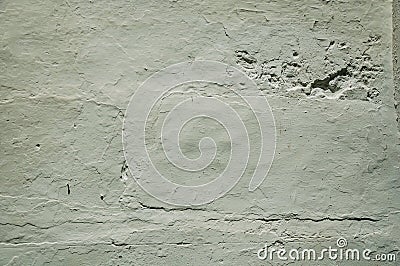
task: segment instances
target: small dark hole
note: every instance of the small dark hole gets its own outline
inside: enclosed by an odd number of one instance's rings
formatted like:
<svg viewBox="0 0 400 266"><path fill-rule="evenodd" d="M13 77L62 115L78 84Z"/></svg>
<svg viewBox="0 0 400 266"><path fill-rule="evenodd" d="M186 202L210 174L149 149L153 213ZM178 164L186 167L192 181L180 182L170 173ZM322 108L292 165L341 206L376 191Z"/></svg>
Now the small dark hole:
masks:
<svg viewBox="0 0 400 266"><path fill-rule="evenodd" d="M39 149L40 145L41 144L36 144L36 148L37 146Z"/></svg>
<svg viewBox="0 0 400 266"><path fill-rule="evenodd" d="M104 200L104 196L102 194L100 197L101 200Z"/></svg>
<svg viewBox="0 0 400 266"><path fill-rule="evenodd" d="M295 51L293 54L293 56L298 56L298 52Z"/></svg>

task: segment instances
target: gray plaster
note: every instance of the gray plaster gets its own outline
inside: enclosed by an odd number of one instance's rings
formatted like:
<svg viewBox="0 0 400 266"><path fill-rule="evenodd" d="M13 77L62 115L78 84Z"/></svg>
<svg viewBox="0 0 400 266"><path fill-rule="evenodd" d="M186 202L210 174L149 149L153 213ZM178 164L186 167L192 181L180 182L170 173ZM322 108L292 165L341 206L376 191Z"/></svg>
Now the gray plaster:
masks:
<svg viewBox="0 0 400 266"><path fill-rule="evenodd" d="M400 143L394 95L399 101L398 64L398 48L392 40L398 38L398 29L392 34L392 2L387 0L221 1L58 1L2 0L0 4L0 125L1 129L0 192L0 265L267 265L272 262L258 260L257 252L266 243L270 245L321 249L334 244L339 237L345 237L352 248L368 248L376 252L399 253L399 169ZM244 178L225 196L207 205L196 207L176 207L160 202L143 191L128 171L121 139L124 114L130 98L138 86L152 74L175 63L200 59L218 61L237 67L247 74L267 96L276 121L277 139L276 155L267 179L253 192L248 191L249 178ZM342 262L326 260L315 262L297 262L293 265L377 265L377 262ZM160 103L160 113L150 117L155 120L168 111L168 101ZM395 0L393 25L398 25L398 4ZM187 141L200 133L196 128L187 132ZM185 176L172 175L178 182L185 182ZM224 167L217 164L205 176ZM283 261L273 261L273 265L290 264ZM176 100L188 98L183 92ZM188 149L189 156L197 153Z"/></svg>

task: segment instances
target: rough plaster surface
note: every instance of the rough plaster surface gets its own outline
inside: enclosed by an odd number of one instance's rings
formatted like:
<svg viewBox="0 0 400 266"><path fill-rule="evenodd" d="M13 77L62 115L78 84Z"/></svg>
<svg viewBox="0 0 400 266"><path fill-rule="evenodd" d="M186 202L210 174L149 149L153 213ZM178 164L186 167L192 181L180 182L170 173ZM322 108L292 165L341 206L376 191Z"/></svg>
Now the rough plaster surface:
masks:
<svg viewBox="0 0 400 266"><path fill-rule="evenodd" d="M400 145L395 102L392 56L392 2L384 0L230 1L22 1L0 0L0 55L1 161L0 265L266 265L271 262L258 260L257 251L266 243L271 245L321 248L335 244L336 238L345 237L352 247L367 248L379 252L399 252L399 167ZM161 203L142 191L130 175L122 151L121 134L123 115L130 97L138 86L154 72L175 63L198 59L217 60L240 68L266 93L276 119L277 139L276 156L267 180L253 193L247 192L248 179L242 181L223 198L203 207L179 208ZM341 262L327 260L320 262L300 262L294 265L335 265ZM345 265L366 265L366 261L341 263ZM187 135L198 134L195 129ZM287 264L276 260L273 264ZM394 69L398 72L398 60Z"/></svg>

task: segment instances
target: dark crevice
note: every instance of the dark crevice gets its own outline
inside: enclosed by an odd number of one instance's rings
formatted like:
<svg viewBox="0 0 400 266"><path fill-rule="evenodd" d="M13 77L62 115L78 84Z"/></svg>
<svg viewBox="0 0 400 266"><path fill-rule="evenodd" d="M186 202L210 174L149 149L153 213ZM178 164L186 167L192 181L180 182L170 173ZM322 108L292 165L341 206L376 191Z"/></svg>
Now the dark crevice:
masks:
<svg viewBox="0 0 400 266"><path fill-rule="evenodd" d="M151 206L144 204L140 202L138 202L142 208L150 209L155 210L167 210L163 207L155 206Z"/></svg>
<svg viewBox="0 0 400 266"><path fill-rule="evenodd" d="M307 218L295 217L285 217L281 218L277 217L278 218L257 218L253 220L255 220L265 222L286 221L296 220L297 221L309 221L313 222L334 221L360 221L377 222L381 220L370 217L329 217L315 218L311 218L305 217Z"/></svg>
<svg viewBox="0 0 400 266"><path fill-rule="evenodd" d="M188 210L197 211L205 211L205 210L201 208L189 207L175 207L171 208L159 206L152 206L145 204L141 202L138 202L141 207L141 208L145 209L154 210L161 210L166 212L175 211L184 211Z"/></svg>
<svg viewBox="0 0 400 266"><path fill-rule="evenodd" d="M128 166L126 160L124 160L122 164L122 165L120 173L120 178L122 179L124 175L126 175L128 168Z"/></svg>
<svg viewBox="0 0 400 266"><path fill-rule="evenodd" d="M350 75L349 71L348 70L348 66L345 67L335 72L330 74L326 77L323 79L317 79L311 83L311 88L320 88L324 90L328 90L332 92L333 93L341 89L334 86L331 86L330 83L331 81L340 76L346 76Z"/></svg>
<svg viewBox="0 0 400 266"><path fill-rule="evenodd" d="M245 50L237 50L236 52L235 50L236 56L237 56L239 60L243 61L249 64L252 64L257 62L256 58L251 55Z"/></svg>
<svg viewBox="0 0 400 266"><path fill-rule="evenodd" d="M112 247L113 246L120 247L124 246L128 246L130 244L124 243L118 243L113 240L111 242Z"/></svg>

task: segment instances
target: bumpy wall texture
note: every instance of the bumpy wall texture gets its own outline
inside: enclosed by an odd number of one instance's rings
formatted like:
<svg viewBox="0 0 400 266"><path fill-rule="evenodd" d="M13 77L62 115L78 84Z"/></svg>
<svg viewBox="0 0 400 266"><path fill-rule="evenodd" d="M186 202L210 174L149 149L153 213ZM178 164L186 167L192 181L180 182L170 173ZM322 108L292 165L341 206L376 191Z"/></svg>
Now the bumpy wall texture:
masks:
<svg viewBox="0 0 400 266"><path fill-rule="evenodd" d="M394 69L398 72L398 61L392 62L392 24L392 2L386 0L220 1L80 1L72 0L58 1L1 0L0 5L0 110L1 114L0 207L0 265L251 265L286 264L292 261L259 260L256 253L266 244L270 246L320 249L335 244L338 238L345 237L349 247L396 254L399 249L399 176L400 146L395 97L400 99L394 85ZM161 202L144 192L136 183L125 159L121 140L124 115L130 98L141 83L158 70L176 63L201 59L220 61L242 70L267 97L275 118L276 128L276 153L269 175L255 192L248 192L248 177L244 178L226 195L210 204L197 207L176 207ZM189 127L183 137L182 143L194 142L204 130ZM221 160L203 173L208 178L222 169L226 158L222 155ZM178 182L188 181L160 161L161 167ZM324 260L317 262L298 262L294 265L335 265L342 262ZM159 117L166 113L170 102L159 103ZM193 157L199 151L188 146L186 152ZM368 263L352 261L341 265L364 265ZM177 99L191 97L183 90ZM151 119L158 120L158 115L153 113ZM202 175L189 182L198 182Z"/></svg>

